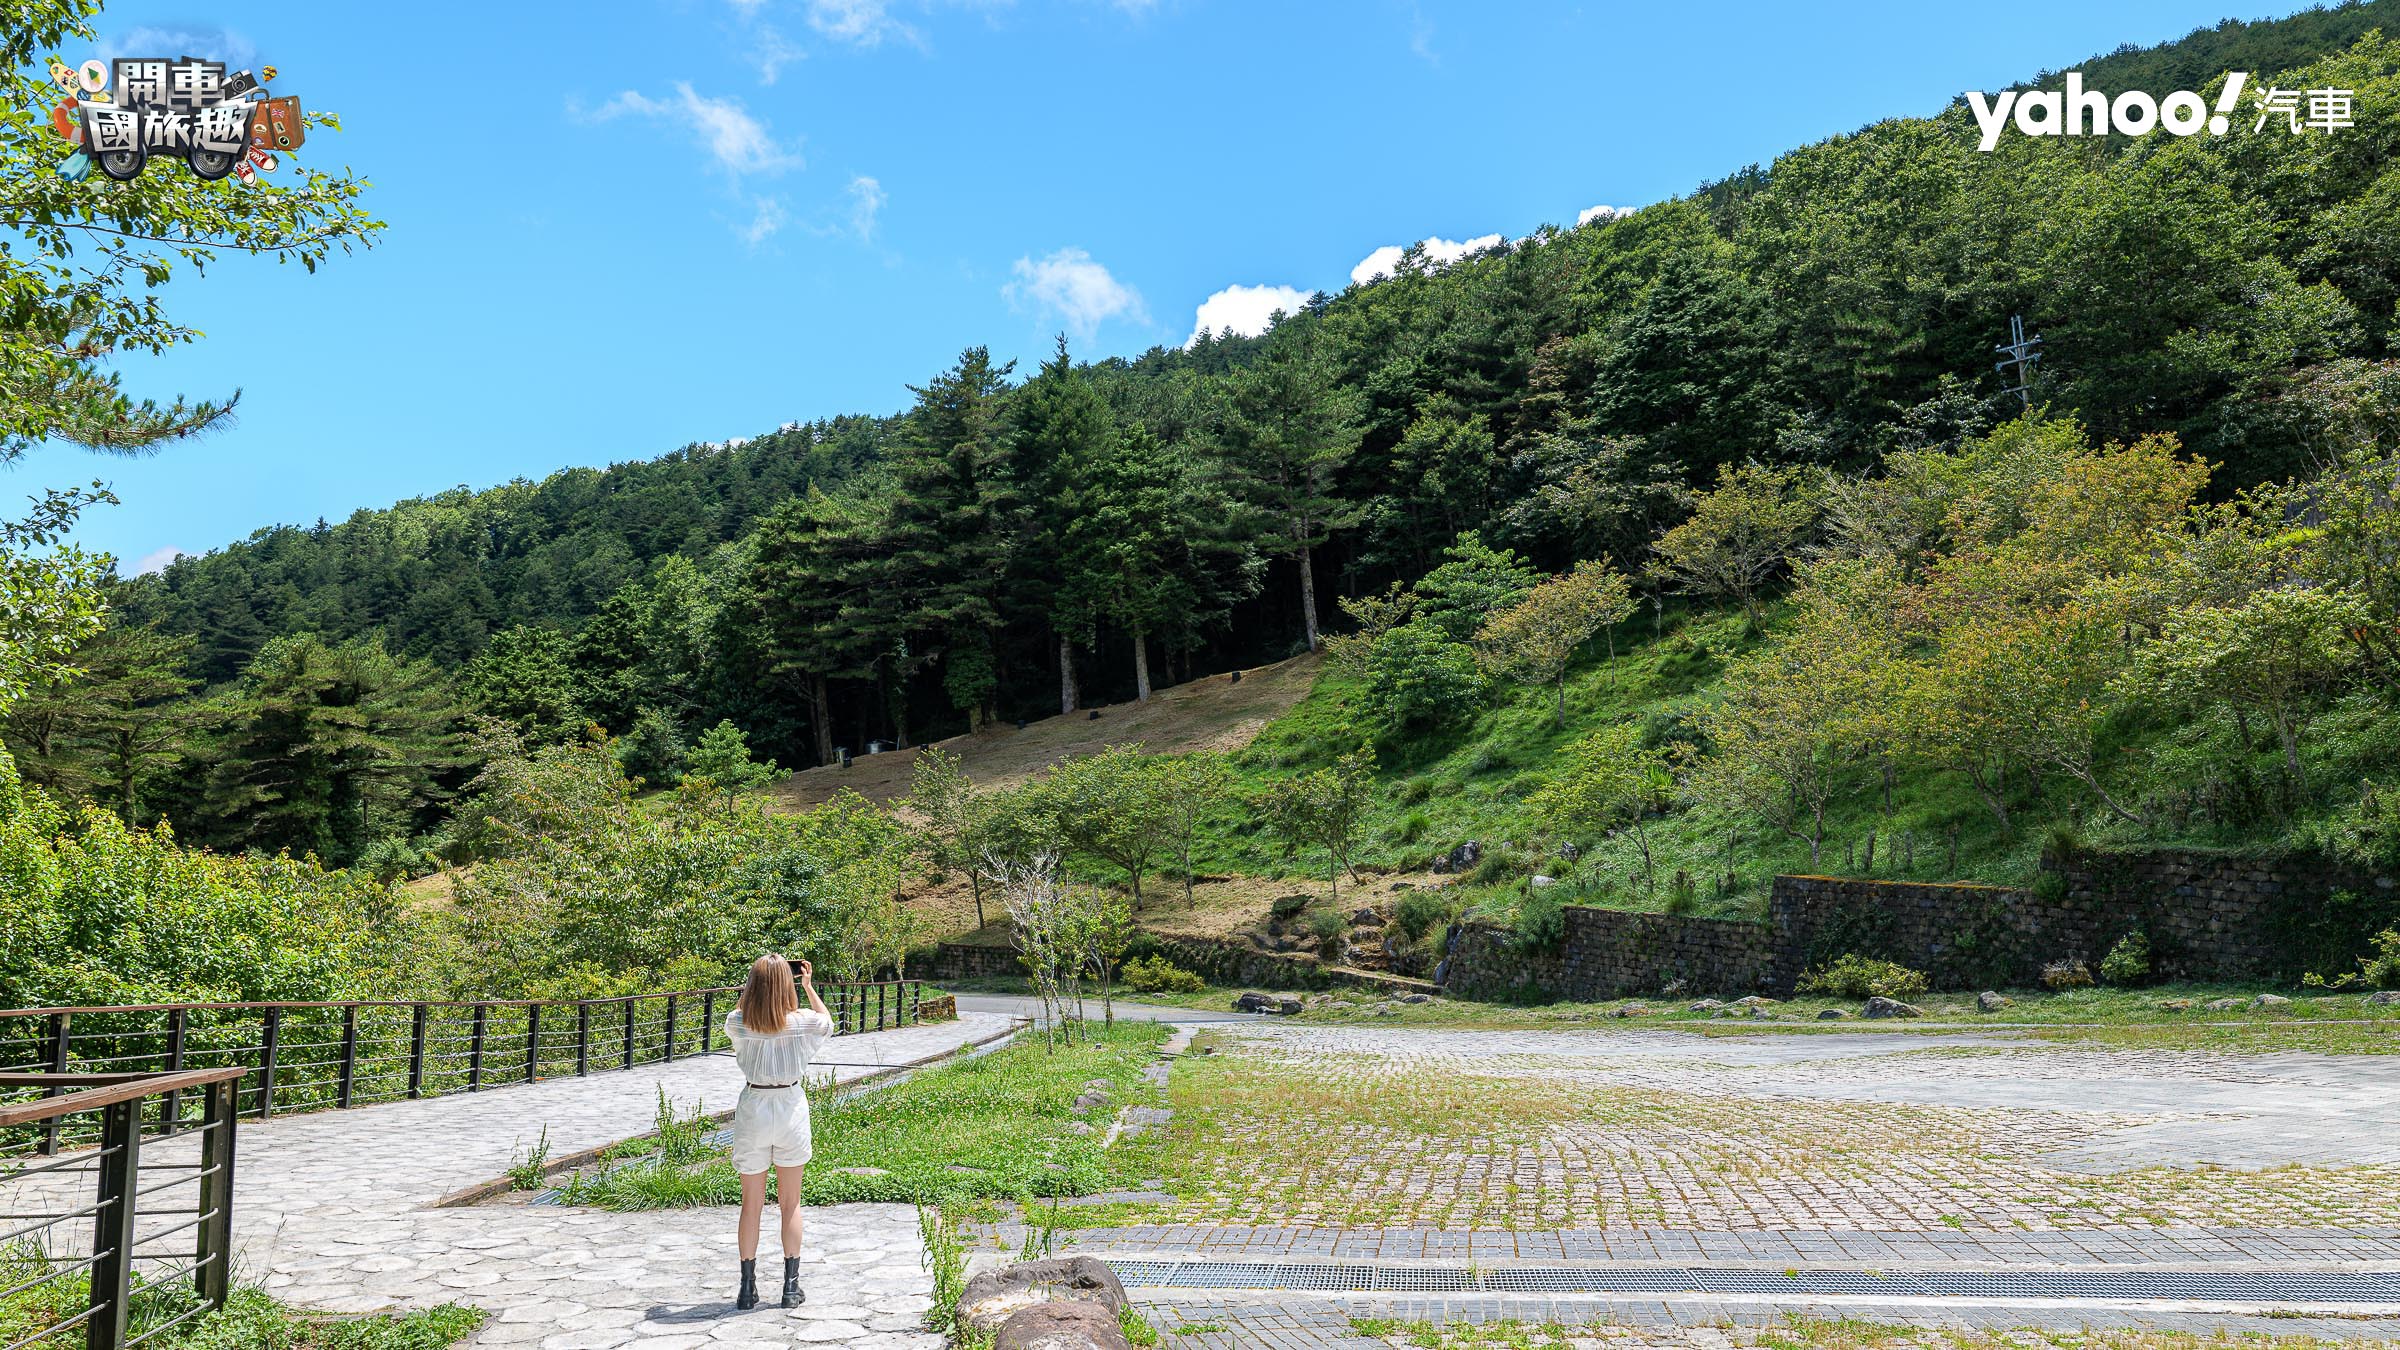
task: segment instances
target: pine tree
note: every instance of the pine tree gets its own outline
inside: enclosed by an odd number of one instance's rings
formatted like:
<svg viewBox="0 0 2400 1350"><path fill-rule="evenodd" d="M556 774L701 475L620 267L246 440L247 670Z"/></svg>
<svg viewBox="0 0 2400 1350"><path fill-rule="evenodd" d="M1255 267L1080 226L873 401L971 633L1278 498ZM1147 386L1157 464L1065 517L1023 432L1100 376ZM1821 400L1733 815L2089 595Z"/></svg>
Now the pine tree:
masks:
<svg viewBox="0 0 2400 1350"><path fill-rule="evenodd" d="M1361 440L1362 398L1337 384L1331 364L1304 337L1292 335L1276 341L1259 362L1231 376L1218 432L1219 447L1234 475L1238 493L1259 516L1259 546L1264 553L1292 558L1297 565L1304 636L1309 651L1321 646L1312 551L1335 531L1357 523L1359 507L1336 494L1337 478Z"/></svg>

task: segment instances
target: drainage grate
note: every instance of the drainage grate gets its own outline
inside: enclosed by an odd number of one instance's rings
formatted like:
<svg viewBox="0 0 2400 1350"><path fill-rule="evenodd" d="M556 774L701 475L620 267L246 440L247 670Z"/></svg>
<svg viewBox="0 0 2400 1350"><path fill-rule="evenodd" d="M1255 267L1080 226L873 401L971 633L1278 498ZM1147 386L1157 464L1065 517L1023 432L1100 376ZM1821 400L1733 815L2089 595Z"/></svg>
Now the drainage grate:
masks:
<svg viewBox="0 0 2400 1350"><path fill-rule="evenodd" d="M1341 1293L1398 1292L1476 1292L1925 1297L2105 1301L2177 1300L2277 1305L2335 1303L2400 1305L2400 1272L2012 1271L1813 1269L1780 1270L1718 1267L1603 1266L1500 1267L1198 1260L1137 1260L1110 1263L1127 1286Z"/></svg>

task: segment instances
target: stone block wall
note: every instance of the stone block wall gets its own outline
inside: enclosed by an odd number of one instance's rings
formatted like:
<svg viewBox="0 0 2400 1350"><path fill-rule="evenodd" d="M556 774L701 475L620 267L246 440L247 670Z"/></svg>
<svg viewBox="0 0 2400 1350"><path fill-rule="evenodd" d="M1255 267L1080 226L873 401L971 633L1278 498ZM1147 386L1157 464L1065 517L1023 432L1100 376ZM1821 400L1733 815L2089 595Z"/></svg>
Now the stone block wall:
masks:
<svg viewBox="0 0 2400 1350"><path fill-rule="evenodd" d="M1510 931L1484 926L1463 926L1452 936L1444 971L1446 991L1470 998L1506 1001L1548 997L1592 1001L1658 993L1672 985L1693 996L1741 995L1764 988L1771 971L1770 929L1750 922L1565 906L1565 934L1557 953L1529 953L1518 948Z"/></svg>
<svg viewBox="0 0 2400 1350"><path fill-rule="evenodd" d="M2394 880L2303 853L2264 858L2158 849L2141 853L2080 855L2048 865L2043 883L2031 889L1813 876L1776 877L1767 924L1566 906L1564 938L1557 953L1524 953L1506 929L1466 925L1452 932L1442 973L1447 991L1464 997L1505 1001L1557 998L1587 1001L1677 992L1721 997L1762 990L1788 994L1803 971L1847 953L1886 958L1927 972L1937 988L2024 987L2037 983L2045 962L2082 959L2094 970L2121 938L2138 929L2150 941L2153 977L2160 980L2292 983L2308 971L2345 971L2377 931L2400 925L2400 888Z"/></svg>
<svg viewBox="0 0 2400 1350"><path fill-rule="evenodd" d="M2159 849L2142 853L2082 854L2046 864L2044 882L2032 889L1801 876L1776 878L1771 904L1777 989L1789 989L1802 971L1847 952L1883 957L1927 971L1939 988L2034 984L2046 962L2080 959L2094 970L2116 943L2138 929L2149 940L2153 978L2178 981L2295 982L2305 972L2345 969L2374 932L2400 921L2400 893L2392 881L2312 855L2248 856Z"/></svg>

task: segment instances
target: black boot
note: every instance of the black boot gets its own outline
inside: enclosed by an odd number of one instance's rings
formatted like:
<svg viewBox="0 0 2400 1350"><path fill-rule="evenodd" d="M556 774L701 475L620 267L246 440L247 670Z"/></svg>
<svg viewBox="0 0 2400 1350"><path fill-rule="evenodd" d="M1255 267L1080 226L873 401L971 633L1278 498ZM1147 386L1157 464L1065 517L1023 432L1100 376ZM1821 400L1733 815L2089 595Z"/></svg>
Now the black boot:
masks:
<svg viewBox="0 0 2400 1350"><path fill-rule="evenodd" d="M784 1279L781 1306L788 1309L799 1306L805 1301L805 1294L799 1286L798 1278L799 1257L785 1256L784 1261Z"/></svg>
<svg viewBox="0 0 2400 1350"><path fill-rule="evenodd" d="M736 1303L737 1310L747 1311L758 1306L760 1299L756 1284L755 1267L756 1263L754 1259L746 1259L741 1262L741 1284Z"/></svg>

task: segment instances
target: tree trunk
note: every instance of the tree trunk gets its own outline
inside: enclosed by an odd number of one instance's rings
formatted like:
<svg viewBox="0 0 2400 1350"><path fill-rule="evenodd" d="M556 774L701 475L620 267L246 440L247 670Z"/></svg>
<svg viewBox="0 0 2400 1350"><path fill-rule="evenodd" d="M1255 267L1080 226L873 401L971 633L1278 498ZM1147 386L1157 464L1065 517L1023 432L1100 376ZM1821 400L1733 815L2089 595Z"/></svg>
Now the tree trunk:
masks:
<svg viewBox="0 0 2400 1350"><path fill-rule="evenodd" d="M824 675L813 675L809 678L807 694L815 737L817 760L819 764L832 764L836 758L831 723L828 681Z"/></svg>
<svg viewBox="0 0 2400 1350"><path fill-rule="evenodd" d="M1994 816L2004 835L2012 832L2012 824L2006 804L2000 795L1988 782L1980 767L1970 767L1967 773L1975 790Z"/></svg>
<svg viewBox="0 0 2400 1350"><path fill-rule="evenodd" d="M1314 652L1320 649L1320 640L1311 551L1304 543L1298 550L1301 601L1305 635L1309 651Z"/></svg>
<svg viewBox="0 0 2400 1350"><path fill-rule="evenodd" d="M1058 643L1061 684L1061 715L1077 712L1079 705L1079 689L1075 670L1073 645L1071 639L1061 634Z"/></svg>
<svg viewBox="0 0 2400 1350"><path fill-rule="evenodd" d="M1565 674L1563 669L1556 683L1556 699L1554 711L1554 726L1559 729L1564 729L1564 690Z"/></svg>
<svg viewBox="0 0 2400 1350"><path fill-rule="evenodd" d="M1137 631L1133 636L1134 664L1136 679L1136 702L1147 703L1151 695L1151 683L1147 653L1147 634Z"/></svg>

